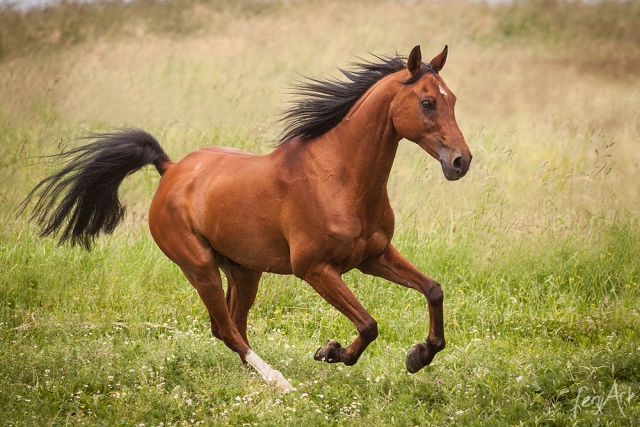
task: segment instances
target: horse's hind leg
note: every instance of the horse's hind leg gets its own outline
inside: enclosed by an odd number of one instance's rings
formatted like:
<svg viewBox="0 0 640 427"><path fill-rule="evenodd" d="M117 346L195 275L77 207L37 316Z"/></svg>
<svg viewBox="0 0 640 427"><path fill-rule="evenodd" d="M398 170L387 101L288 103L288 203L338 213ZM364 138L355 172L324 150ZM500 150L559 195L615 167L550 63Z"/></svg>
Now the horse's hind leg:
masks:
<svg viewBox="0 0 640 427"><path fill-rule="evenodd" d="M239 354L243 362L249 349L230 316L226 301L219 269L212 248L201 238L195 235L187 236L180 234L180 238L170 238L170 242L165 241L158 243L161 248L181 269L187 278L194 287L208 310L212 323L212 332L217 336L231 349Z"/></svg>
<svg viewBox="0 0 640 427"><path fill-rule="evenodd" d="M249 345L246 333L248 313L254 302L257 294L258 286L262 273L241 266L233 267L226 266L222 268L228 280L227 303L231 316L246 344ZM246 357L246 361L253 366L268 383L272 383L281 388L287 391L293 388L280 372L272 368L250 349Z"/></svg>
<svg viewBox="0 0 640 427"><path fill-rule="evenodd" d="M239 354L242 362L251 364L267 382L285 390L291 390L292 386L279 371L273 369L251 350L231 317L225 296L219 269L215 259L214 251L208 243L200 237L192 234L175 232L176 227L174 223L173 232L167 233L153 226L151 227L152 233L158 245L168 257L177 264L194 287L208 310L212 323L212 331L214 335L218 334L227 347ZM154 225L159 223L154 221Z"/></svg>
<svg viewBox="0 0 640 427"><path fill-rule="evenodd" d="M240 266L236 266L232 267L226 266L221 267L227 278L228 283L227 298L227 305L232 319L236 325L237 329L247 345L249 345L246 331L248 314L250 309L254 303L257 294L259 281L263 273Z"/></svg>

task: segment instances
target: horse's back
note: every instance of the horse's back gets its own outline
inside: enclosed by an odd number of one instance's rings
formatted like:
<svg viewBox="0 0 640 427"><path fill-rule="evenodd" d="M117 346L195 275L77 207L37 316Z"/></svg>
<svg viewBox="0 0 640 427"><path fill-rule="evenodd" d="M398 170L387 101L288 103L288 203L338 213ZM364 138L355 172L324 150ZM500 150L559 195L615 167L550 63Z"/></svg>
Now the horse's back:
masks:
<svg viewBox="0 0 640 427"><path fill-rule="evenodd" d="M239 149L231 147L219 146L209 146L207 147L203 147L191 153L192 154L197 155L197 153L205 152L223 154L227 155L250 156L256 156L255 154Z"/></svg>

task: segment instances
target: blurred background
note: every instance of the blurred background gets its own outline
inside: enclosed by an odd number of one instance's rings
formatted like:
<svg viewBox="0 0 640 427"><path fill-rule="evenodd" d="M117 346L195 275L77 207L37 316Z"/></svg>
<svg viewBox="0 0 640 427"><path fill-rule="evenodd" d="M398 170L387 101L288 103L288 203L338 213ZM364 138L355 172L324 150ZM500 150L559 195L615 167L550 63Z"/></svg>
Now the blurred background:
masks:
<svg viewBox="0 0 640 427"><path fill-rule="evenodd" d="M202 145L231 145L257 152L267 152L280 131L279 114L286 106L288 86L303 76L337 76L335 69L361 57L396 52L406 55L414 45L421 44L424 58L435 56L448 43L451 52L442 76L458 97L457 118L475 157L469 176L457 183L445 182L437 164L409 142L402 143L390 187L400 222L413 217L424 231L450 231L464 224L487 229L488 240L506 235L535 243L542 233L555 238L589 230L598 218L635 217L639 203L640 9L639 2L570 2L546 0L518 2L412 1L262 1L142 0L138 1L57 2L37 3L5 1L0 11L0 118L3 166L1 171L5 200L21 198L45 169L24 169L28 157L57 152L68 141L88 130L100 131L119 126L136 126L154 132L175 160ZM156 178L152 174L129 185L130 201L135 221L143 221Z"/></svg>

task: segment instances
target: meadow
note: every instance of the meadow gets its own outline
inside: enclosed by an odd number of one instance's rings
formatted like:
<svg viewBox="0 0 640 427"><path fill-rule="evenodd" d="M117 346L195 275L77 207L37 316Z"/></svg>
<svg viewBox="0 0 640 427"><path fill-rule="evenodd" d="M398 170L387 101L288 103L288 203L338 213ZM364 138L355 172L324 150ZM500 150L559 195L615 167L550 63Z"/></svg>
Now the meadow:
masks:
<svg viewBox="0 0 640 427"><path fill-rule="evenodd" d="M179 426L185 425L614 426L640 426L640 3L535 1L490 5L481 2L297 1L136 0L77 4L70 2L24 12L5 5L0 12L0 426L110 425ZM186 278L156 247L146 225L147 210L160 176L150 167L127 178L119 194L129 210L125 221L112 235L100 237L92 251L57 245L55 238L43 238L17 207L32 188L56 168L46 156L84 143L74 138L123 126L140 127L155 135L174 160L203 145L227 145L258 153L269 152L280 131L279 114L290 100L289 85L304 76L329 76L358 57L397 52L405 55L418 43L428 59L449 44L449 58L441 75L458 98L456 117L474 156L469 174L458 182L445 181L438 163L411 142L402 140L388 186L397 221L394 245L422 271L443 284L447 348L424 370L408 375L403 362L408 348L428 335L427 303L419 293L353 271L344 276L347 284L379 324L380 334L354 367L315 363L313 352L329 338L351 342L356 332L352 324L301 281L289 276L265 275L249 319L249 339L256 352L291 381L297 390L284 394L272 388L210 333L207 311Z"/></svg>

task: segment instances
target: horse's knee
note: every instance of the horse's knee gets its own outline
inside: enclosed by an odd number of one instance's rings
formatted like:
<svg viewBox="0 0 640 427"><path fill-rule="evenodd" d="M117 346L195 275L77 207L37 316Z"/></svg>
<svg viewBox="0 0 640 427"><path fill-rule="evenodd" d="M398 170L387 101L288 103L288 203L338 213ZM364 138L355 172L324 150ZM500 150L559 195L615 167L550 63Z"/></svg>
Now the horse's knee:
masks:
<svg viewBox="0 0 640 427"><path fill-rule="evenodd" d="M444 296L440 285L436 280L430 283L429 288L425 294L426 297L429 303L434 306L438 306L442 305Z"/></svg>
<svg viewBox="0 0 640 427"><path fill-rule="evenodd" d="M368 342L374 341L378 336L378 328L377 323L372 317L363 327L359 329L360 336Z"/></svg>

